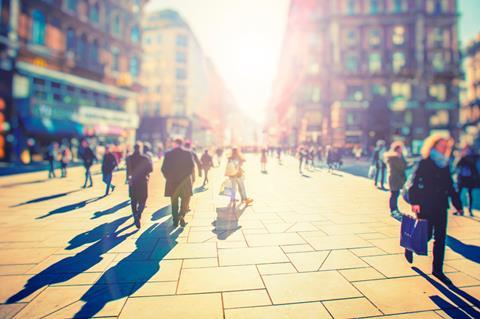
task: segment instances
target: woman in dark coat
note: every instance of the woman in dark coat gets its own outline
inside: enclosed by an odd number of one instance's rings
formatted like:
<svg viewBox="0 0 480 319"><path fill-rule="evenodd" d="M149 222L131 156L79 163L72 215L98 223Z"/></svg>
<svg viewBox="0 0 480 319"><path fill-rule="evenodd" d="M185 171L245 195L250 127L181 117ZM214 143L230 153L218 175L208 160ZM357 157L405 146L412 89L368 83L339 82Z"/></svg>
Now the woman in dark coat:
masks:
<svg viewBox="0 0 480 319"><path fill-rule="evenodd" d="M423 159L419 163L413 175L413 184L416 190L409 195L412 207L412 211L420 218L428 220L430 229L429 234L430 239L434 233L433 262L433 269L432 274L446 284L451 284L450 280L443 272L443 266L445 251L445 245L447 226L447 211L449 207L449 199L451 199L454 206L461 213L463 213L460 198L457 191L454 186L449 165L449 158L451 151L452 143L450 140L438 135L433 135L426 139L421 151ZM412 261L412 256L410 251L406 250L406 254L407 260Z"/></svg>
<svg viewBox="0 0 480 319"><path fill-rule="evenodd" d="M384 162L386 163L388 171L388 178L389 186L391 194L389 203L390 205L390 211L392 216L396 216L400 214L398 210L398 199L400 192L404 185L406 181L406 177L405 173L407 168L407 163L403 156L403 143L399 142L394 142L391 146L389 151L384 154Z"/></svg>
<svg viewBox="0 0 480 319"><path fill-rule="evenodd" d="M469 214L473 217L473 190L480 187L480 173L478 170L478 166L480 163L480 156L474 152L474 151L471 147L467 147L463 152L462 156L460 160L457 165L458 179L458 183L459 193L462 193L463 189L467 189L468 201Z"/></svg>

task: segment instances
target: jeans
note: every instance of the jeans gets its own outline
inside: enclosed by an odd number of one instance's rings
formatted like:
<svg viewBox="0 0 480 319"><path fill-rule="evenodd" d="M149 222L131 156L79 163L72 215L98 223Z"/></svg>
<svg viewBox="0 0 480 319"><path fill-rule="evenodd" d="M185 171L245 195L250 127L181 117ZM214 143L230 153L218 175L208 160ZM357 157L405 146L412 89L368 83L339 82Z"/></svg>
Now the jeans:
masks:
<svg viewBox="0 0 480 319"><path fill-rule="evenodd" d="M399 210L398 209L398 199L400 192L401 191L391 191L391 194L389 202L391 212Z"/></svg>
<svg viewBox="0 0 480 319"><path fill-rule="evenodd" d="M105 173L103 176L103 181L106 185L106 195L108 195L111 187L112 187L112 183L111 185L113 175L111 174L113 173Z"/></svg>
<svg viewBox="0 0 480 319"><path fill-rule="evenodd" d="M88 180L91 187L93 184L92 178L90 170L91 167L90 166L86 166L85 169L85 180L84 187L86 187Z"/></svg>
<svg viewBox="0 0 480 319"><path fill-rule="evenodd" d="M375 185L377 185L379 176L381 177L380 181L380 185L383 189L385 176L386 167L385 163L382 162L382 161L375 163L376 168L375 179Z"/></svg>
<svg viewBox="0 0 480 319"><path fill-rule="evenodd" d="M171 201L172 211L172 217L175 223L177 223L180 217L184 217L187 212L189 208L188 206L189 204L190 196L185 196L178 194L174 194L174 195L170 197ZM180 204L179 204L179 200L181 200ZM179 207L180 205L180 210L179 212Z"/></svg>
<svg viewBox="0 0 480 319"><path fill-rule="evenodd" d="M54 162L53 160L49 160L49 169L48 178L56 177L55 171Z"/></svg>
<svg viewBox="0 0 480 319"><path fill-rule="evenodd" d="M209 182L208 177L208 175L209 169L204 169L204 179L203 184L204 186Z"/></svg>
<svg viewBox="0 0 480 319"><path fill-rule="evenodd" d="M247 199L247 197L244 182L244 178L242 177L230 177L230 180L232 184L232 190L231 199L233 202L236 198L236 196L237 186L240 193L241 199L243 201Z"/></svg>
<svg viewBox="0 0 480 319"><path fill-rule="evenodd" d="M467 190L468 206L470 215L471 214L473 214L473 188L466 188ZM459 194L462 194L464 188L462 188L459 190Z"/></svg>

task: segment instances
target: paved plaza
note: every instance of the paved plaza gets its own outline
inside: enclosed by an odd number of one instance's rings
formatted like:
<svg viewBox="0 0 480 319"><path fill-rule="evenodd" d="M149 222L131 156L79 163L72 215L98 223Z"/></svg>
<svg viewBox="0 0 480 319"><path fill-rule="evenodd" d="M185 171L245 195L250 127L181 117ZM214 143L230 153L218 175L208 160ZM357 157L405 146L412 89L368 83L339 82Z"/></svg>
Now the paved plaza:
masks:
<svg viewBox="0 0 480 319"><path fill-rule="evenodd" d="M82 168L73 168L66 179L45 180L46 171L0 178L0 318L147 318L244 319L287 318L291 319L384 317L397 318L480 318L480 224L478 219L450 216L445 270L456 286L448 288L431 276L431 257L415 257L413 266L406 262L399 244L399 222L391 217L388 210L388 192L375 189L370 180L343 172L328 173L319 169L299 175L296 160L288 158L281 167L270 158L268 175L260 173L259 157L249 155L247 165L246 190L255 201L252 207L229 207L227 198L217 195L223 176L223 166L212 171L211 183L208 189L197 188L191 204L192 212L187 215L188 227L173 229L168 199L163 197L164 182L158 162L151 177L150 194L139 231L132 224L124 172L115 173L114 182L118 187L113 194L103 198L104 186L98 173L94 177L94 187L83 190ZM408 212L408 207L402 202L401 209Z"/></svg>

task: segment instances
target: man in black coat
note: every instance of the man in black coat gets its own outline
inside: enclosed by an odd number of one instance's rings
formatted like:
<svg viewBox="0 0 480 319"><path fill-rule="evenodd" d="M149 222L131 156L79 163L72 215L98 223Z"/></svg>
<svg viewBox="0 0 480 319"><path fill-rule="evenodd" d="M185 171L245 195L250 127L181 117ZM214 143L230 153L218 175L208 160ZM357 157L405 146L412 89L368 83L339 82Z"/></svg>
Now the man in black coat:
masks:
<svg viewBox="0 0 480 319"><path fill-rule="evenodd" d="M134 149L134 153L127 157L127 174L129 186L129 193L131 200L132 213L134 218L135 225L139 228L142 226L140 222L142 213L145 207L146 201L148 197L148 185L149 175L153 170L152 164L149 158L141 153L141 143L136 143Z"/></svg>
<svg viewBox="0 0 480 319"><path fill-rule="evenodd" d="M193 194L193 188L191 176L194 168L194 161L191 152L182 148L182 140L178 138L175 142L175 148L165 154L161 170L166 180L165 195L171 199L173 224L176 228L180 224L183 228L186 224L184 218L185 215L188 210L188 205L190 198ZM179 209L179 199L181 199L180 212Z"/></svg>
<svg viewBox="0 0 480 319"><path fill-rule="evenodd" d="M105 196L109 195L110 189L113 193L115 187L112 183L113 172L115 168L116 168L118 164L116 158L112 153L109 146L107 145L105 149L105 153L103 157L101 171L102 169L103 181L106 185L106 191Z"/></svg>
<svg viewBox="0 0 480 319"><path fill-rule="evenodd" d="M94 162L94 161L98 161L96 156L90 147L88 142L85 140L82 141L81 157L85 170L85 181L83 187L83 188L87 188L87 182L89 182L89 186L88 187L92 187L93 183L90 169Z"/></svg>

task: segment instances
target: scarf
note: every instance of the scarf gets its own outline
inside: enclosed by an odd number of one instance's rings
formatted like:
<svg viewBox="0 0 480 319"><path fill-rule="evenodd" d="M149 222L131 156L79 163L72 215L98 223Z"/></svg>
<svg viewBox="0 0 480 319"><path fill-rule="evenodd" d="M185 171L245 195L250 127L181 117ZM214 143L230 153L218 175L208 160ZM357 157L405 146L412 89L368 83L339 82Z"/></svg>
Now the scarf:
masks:
<svg viewBox="0 0 480 319"><path fill-rule="evenodd" d="M437 149L432 149L430 153L430 158L433 160L437 167L441 168L445 168L449 163L449 159L441 153L436 150Z"/></svg>

